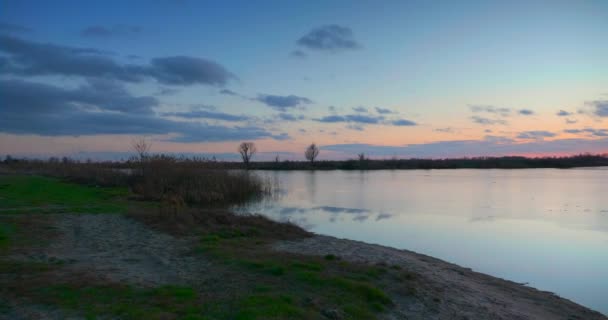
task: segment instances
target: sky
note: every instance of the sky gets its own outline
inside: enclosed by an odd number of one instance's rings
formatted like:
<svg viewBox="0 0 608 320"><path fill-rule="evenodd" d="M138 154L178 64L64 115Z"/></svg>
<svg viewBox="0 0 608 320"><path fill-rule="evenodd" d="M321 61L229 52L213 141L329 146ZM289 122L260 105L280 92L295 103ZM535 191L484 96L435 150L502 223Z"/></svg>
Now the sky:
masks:
<svg viewBox="0 0 608 320"><path fill-rule="evenodd" d="M608 153L608 1L258 1L55 1L3 0L0 4L0 155L27 157L68 156L78 158L119 159L130 156L134 139L146 138L155 152L214 157L230 160L238 160L237 147L241 141L254 141L259 152L253 160L280 159L303 160L305 147L314 142L322 149L318 159L347 159L363 153L373 158L410 157L432 158L517 155L532 156Z"/></svg>

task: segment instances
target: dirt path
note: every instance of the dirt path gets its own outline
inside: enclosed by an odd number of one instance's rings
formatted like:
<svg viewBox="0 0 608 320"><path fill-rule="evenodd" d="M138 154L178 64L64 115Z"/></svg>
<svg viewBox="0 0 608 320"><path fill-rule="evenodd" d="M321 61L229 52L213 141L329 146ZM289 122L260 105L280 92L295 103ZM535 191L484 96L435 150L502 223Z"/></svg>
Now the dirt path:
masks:
<svg viewBox="0 0 608 320"><path fill-rule="evenodd" d="M386 315L386 319L547 319L588 320L608 318L598 313L555 295L522 285L483 274L427 256L408 251L326 236L317 236L300 240L277 243L274 247L277 250L303 254L324 256L331 254L348 261L387 265L400 268L416 275L416 293L413 298L393 299L397 307ZM398 292L400 284L389 285L389 292Z"/></svg>
<svg viewBox="0 0 608 320"><path fill-rule="evenodd" d="M190 239L180 239L152 230L141 223L122 215L104 215L100 214L68 215L55 216L55 227L60 235L45 249L27 257L45 261L59 260L65 262L65 271L88 273L115 283L123 283L141 286L175 285L186 284L191 285L204 281L205 271L211 264L199 255L195 255L191 252L193 247Z"/></svg>

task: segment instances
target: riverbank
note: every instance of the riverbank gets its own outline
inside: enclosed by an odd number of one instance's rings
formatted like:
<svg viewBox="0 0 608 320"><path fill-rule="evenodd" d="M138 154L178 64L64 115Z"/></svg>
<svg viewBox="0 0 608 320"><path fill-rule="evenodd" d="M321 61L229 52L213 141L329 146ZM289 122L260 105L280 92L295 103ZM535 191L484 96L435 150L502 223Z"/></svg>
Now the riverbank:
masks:
<svg viewBox="0 0 608 320"><path fill-rule="evenodd" d="M276 319L297 318L342 319L374 317L381 319L607 319L600 314L550 293L486 275L430 257L408 251L319 235L273 241L255 249L255 255L272 256L277 252L279 259L250 260L252 255L238 253L240 261L229 261L232 249L212 252L221 245L210 239L205 246L208 254L195 254L201 240L191 236L177 237L134 219L120 215L84 214L80 215L61 214L57 215L30 217L30 224L53 232L53 241L47 246L40 246L14 252L7 260L31 270L26 274L15 270L10 274L3 270L3 288L20 288L13 292L1 292L5 300L0 319L55 319L112 316L135 318L141 315L160 318L164 314L170 319L206 319L207 312L219 318L232 318L216 310L197 309L199 294L217 302L223 294L248 295L260 289L266 299L260 310L244 304L240 313L243 319ZM331 283L343 278L337 289L352 282L353 287L364 292L362 297L374 300L381 306L356 310L350 315L339 301L328 303L331 299L320 290L336 290ZM301 281L314 284L304 295L274 301L270 296L286 297L299 286ZM180 300L180 295L188 296L181 302L169 301L159 305L145 303L139 299L157 295L156 299ZM277 279L292 282L289 289L275 287ZM160 308L159 313L146 313L143 308ZM47 296L36 288L42 288L59 297ZM108 303L124 304L125 312ZM259 288L252 287L250 281L255 281ZM237 238L228 237L223 241L233 241ZM295 271L295 280L288 275ZM324 272L331 272L332 276L326 277ZM364 317L354 317L359 311ZM237 272L244 272L235 278Z"/></svg>
<svg viewBox="0 0 608 320"><path fill-rule="evenodd" d="M109 189L88 187L45 180L45 188L67 190L74 196L62 197L40 187L41 179L34 177L20 183L20 194L9 192L15 188L10 179L1 181L0 246L0 319L120 318L125 319L473 319L607 319L603 315L552 294L482 274L426 256L402 250L312 234L290 224L278 223L256 215L235 215L227 211L181 208L178 213L163 210L153 203L129 200L125 193Z"/></svg>

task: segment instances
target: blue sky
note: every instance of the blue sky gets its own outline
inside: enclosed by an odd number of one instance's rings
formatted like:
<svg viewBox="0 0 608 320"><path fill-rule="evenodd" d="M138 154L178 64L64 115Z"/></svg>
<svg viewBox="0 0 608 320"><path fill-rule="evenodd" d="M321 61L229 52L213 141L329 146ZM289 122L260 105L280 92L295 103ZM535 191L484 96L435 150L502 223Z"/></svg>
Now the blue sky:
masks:
<svg viewBox="0 0 608 320"><path fill-rule="evenodd" d="M268 1L52 1L4 1L0 3L0 96L4 96L0 116L0 153L20 155L78 154L111 155L129 152L131 140L144 136L153 141L156 152L231 154L242 139L255 141L263 159L278 153L298 160L305 145L315 142L322 146L322 158L345 158L362 151L381 158L395 155L432 157L519 154L559 154L608 151L608 41L608 1L312 1L304 2ZM464 153L445 145L473 145Z"/></svg>

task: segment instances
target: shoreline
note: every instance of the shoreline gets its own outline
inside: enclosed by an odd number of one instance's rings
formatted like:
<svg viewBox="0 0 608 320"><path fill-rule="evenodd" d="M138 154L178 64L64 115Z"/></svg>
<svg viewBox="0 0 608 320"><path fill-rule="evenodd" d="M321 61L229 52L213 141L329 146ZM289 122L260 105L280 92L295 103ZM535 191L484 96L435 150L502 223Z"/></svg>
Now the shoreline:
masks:
<svg viewBox="0 0 608 320"><path fill-rule="evenodd" d="M309 238L276 242L271 248L274 250L306 255L323 256L331 255L349 262L361 263L399 268L422 276L419 282L420 286L417 292L417 299L405 299L395 300L395 310L385 315L384 319L567 319L608 319L608 316L550 292L541 290L522 284L474 271L470 269L429 256L411 251L346 239L340 239L335 237L316 234Z"/></svg>

